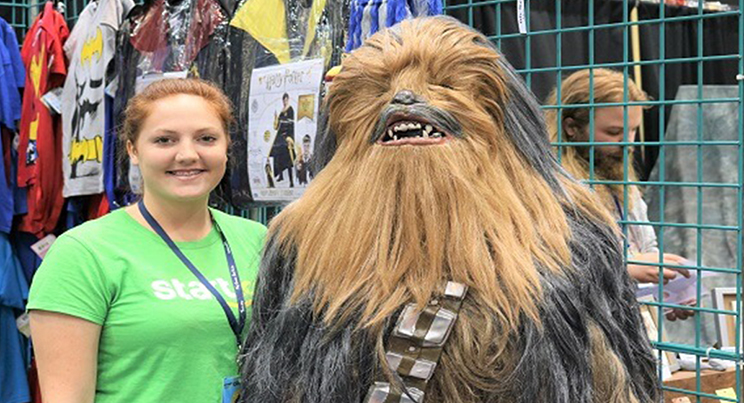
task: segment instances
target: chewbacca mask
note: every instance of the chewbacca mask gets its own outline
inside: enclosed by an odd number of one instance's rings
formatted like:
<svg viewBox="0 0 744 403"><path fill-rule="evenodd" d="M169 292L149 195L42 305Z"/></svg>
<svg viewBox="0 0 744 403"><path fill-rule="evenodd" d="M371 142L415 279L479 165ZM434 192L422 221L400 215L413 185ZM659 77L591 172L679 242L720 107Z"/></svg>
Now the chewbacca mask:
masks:
<svg viewBox="0 0 744 403"><path fill-rule="evenodd" d="M251 403L448 402L581 402L608 403L657 401L655 365L634 297L634 287L624 268L616 226L585 189L562 172L551 155L539 105L519 77L484 36L453 20L441 17L408 21L375 35L343 62L343 70L334 80L324 106L322 137L317 140L314 157L322 168L302 198L289 206L272 221L254 299L251 327L241 354L242 401ZM437 305L450 281L468 288L439 357L426 362L427 345L409 345L403 358L407 365L393 362L389 351L406 311L421 312ZM410 364L429 363L430 377L412 376ZM369 398L378 385L390 394Z"/></svg>

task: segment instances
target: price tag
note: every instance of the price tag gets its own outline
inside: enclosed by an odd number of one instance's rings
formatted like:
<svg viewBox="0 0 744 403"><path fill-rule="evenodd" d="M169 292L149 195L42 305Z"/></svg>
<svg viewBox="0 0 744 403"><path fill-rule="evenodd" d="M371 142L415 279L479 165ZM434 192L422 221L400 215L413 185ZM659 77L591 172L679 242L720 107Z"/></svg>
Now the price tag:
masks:
<svg viewBox="0 0 744 403"><path fill-rule="evenodd" d="M30 337L30 325L29 316L27 312L26 312L20 316L16 319L16 324L19 331L21 333L26 337Z"/></svg>
<svg viewBox="0 0 744 403"><path fill-rule="evenodd" d="M525 0L518 0L517 5L517 17L519 30L520 34L526 34L527 32L526 20L525 7Z"/></svg>
<svg viewBox="0 0 744 403"><path fill-rule="evenodd" d="M30 246L31 249L42 259L43 259L49 249L56 239L56 238L53 234L49 234L37 242Z"/></svg>
<svg viewBox="0 0 744 403"><path fill-rule="evenodd" d="M51 111L56 114L61 114L61 101L62 87L58 87L51 90L42 96L42 101L47 107Z"/></svg>

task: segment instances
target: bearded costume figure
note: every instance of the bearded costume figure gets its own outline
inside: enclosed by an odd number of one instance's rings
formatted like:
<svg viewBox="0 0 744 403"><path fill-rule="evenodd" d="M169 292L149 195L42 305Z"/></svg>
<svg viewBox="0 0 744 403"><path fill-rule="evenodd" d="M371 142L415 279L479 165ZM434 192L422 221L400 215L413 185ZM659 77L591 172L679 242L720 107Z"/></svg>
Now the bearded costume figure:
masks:
<svg viewBox="0 0 744 403"><path fill-rule="evenodd" d="M324 129L313 156L321 169L302 198L289 206L272 222L253 303L252 324L241 355L242 401L254 403L445 402L650 402L658 400L654 362L634 297L634 288L623 266L619 236L607 212L594 202L588 190L567 176L551 156L540 108L519 77L485 37L452 19L442 17L409 21L377 34L344 60L342 71L334 80L325 103Z"/></svg>

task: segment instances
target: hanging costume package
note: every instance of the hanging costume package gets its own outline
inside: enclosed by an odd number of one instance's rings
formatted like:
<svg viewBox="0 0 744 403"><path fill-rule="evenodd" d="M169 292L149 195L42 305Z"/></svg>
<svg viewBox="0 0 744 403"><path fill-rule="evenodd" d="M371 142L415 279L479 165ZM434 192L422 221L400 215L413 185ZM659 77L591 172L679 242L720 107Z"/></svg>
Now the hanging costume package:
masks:
<svg viewBox="0 0 744 403"><path fill-rule="evenodd" d="M106 70L114 56L116 39L116 34L124 17L135 4L130 0L101 0L88 4L83 13L85 24L76 24L71 35L74 42L68 77L62 94L63 146L64 197L96 194L103 192L103 158L104 138L106 130L105 107Z"/></svg>
<svg viewBox="0 0 744 403"><path fill-rule="evenodd" d="M117 122L123 121L123 114L128 100L149 83L163 78L196 77L210 81L222 88L228 57L227 43L229 2L219 2L215 0L189 0L177 1L155 0L134 8L122 26L118 40L118 50L115 73L117 80L113 110ZM116 168L107 180L106 190L113 207L127 205L135 199L141 181L138 170L127 161L119 161Z"/></svg>
<svg viewBox="0 0 744 403"><path fill-rule="evenodd" d="M311 166L312 154L312 147L315 142L318 119L320 86L323 75L323 58L256 69L252 75L249 104L251 108L248 123L248 172L254 201L291 201L301 196L313 175Z"/></svg>
<svg viewBox="0 0 744 403"><path fill-rule="evenodd" d="M233 205L244 208L255 206L255 202L291 201L301 195L313 176L309 168L317 123L317 108L322 101L320 86L323 72L339 59L343 44L343 0L247 0L238 7L231 21L230 43L231 57L224 88L235 106L237 130L233 132L233 155L235 163L232 167L230 179Z"/></svg>
<svg viewBox="0 0 744 403"><path fill-rule="evenodd" d="M204 48L210 44L214 34L224 38L227 18L226 14L217 1L211 0L187 0L179 2L170 2L163 0L155 0L142 18L136 22L130 39L132 44L140 55L137 67L140 76L157 73L189 70ZM219 59L213 59L209 65L197 62L195 68L196 75L202 78L213 80L219 77ZM224 44L217 41L217 45Z"/></svg>

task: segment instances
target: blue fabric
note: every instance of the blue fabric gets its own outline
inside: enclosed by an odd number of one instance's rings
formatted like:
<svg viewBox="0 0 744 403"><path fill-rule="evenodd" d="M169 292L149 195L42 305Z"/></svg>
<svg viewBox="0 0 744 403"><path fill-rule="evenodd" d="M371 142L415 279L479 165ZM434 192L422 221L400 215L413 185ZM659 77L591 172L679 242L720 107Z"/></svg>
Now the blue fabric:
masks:
<svg viewBox="0 0 744 403"><path fill-rule="evenodd" d="M406 0L388 0L388 28L412 16L411 12Z"/></svg>
<svg viewBox="0 0 744 403"><path fill-rule="evenodd" d="M23 88L25 85L25 69L20 52L20 46L14 29L1 18L0 19L0 35L8 51L13 69L13 74L15 78L15 83L17 88Z"/></svg>
<svg viewBox="0 0 744 403"><path fill-rule="evenodd" d="M66 213L65 223L66 227L65 228L69 230L85 222L89 198L88 196L78 196L67 198L65 201L66 208L64 209Z"/></svg>
<svg viewBox="0 0 744 403"><path fill-rule="evenodd" d="M429 16L433 16L440 15L443 13L443 5L441 0L428 0L428 8Z"/></svg>
<svg viewBox="0 0 744 403"><path fill-rule="evenodd" d="M33 275L41 264L41 260L36 253L31 250L30 246L39 241L38 238L32 234L24 232L15 232L13 235L13 245L25 279L30 284Z"/></svg>
<svg viewBox="0 0 744 403"><path fill-rule="evenodd" d="M0 234L0 305L21 310L25 310L25 301L28 296L28 283L22 272L21 267L11 245L7 234Z"/></svg>
<svg viewBox="0 0 744 403"><path fill-rule="evenodd" d="M13 201L14 215L22 215L28 213L27 200L27 188L21 188L17 186L18 151L11 147L10 153L11 157L10 172L10 187L13 192Z"/></svg>
<svg viewBox="0 0 744 403"><path fill-rule="evenodd" d="M15 129L15 121L20 119L22 106L21 91L25 84L25 70L21 58L18 41L13 28L0 17L0 46L4 45L5 51L4 50L6 60L4 62L5 77L4 79L7 89L10 124L5 124L8 128Z"/></svg>
<svg viewBox="0 0 744 403"><path fill-rule="evenodd" d="M347 44L346 51L349 52L357 48L361 45L361 26L364 6L366 5L366 0L352 0L350 13L349 26L349 36Z"/></svg>
<svg viewBox="0 0 744 403"><path fill-rule="evenodd" d="M23 336L18 332L15 321L15 317L12 309L5 306L0 306L0 340L3 340L0 344L0 403L24 403L32 401L28 383L24 353L26 343Z"/></svg>
<svg viewBox="0 0 744 403"><path fill-rule="evenodd" d="M12 185L12 181L8 181L6 174L11 174L5 172L5 164L3 160L5 154L3 146L3 142L0 138L0 232L9 234L12 226L14 211L14 197ZM2 129L2 136L9 136L12 134Z"/></svg>
<svg viewBox="0 0 744 403"><path fill-rule="evenodd" d="M114 211L119 206L116 202L115 190L117 181L116 174L116 147L117 141L115 127L113 123L114 109L114 99L106 94L105 99L105 133L103 143L103 173L104 189L108 202L110 211Z"/></svg>
<svg viewBox="0 0 744 403"><path fill-rule="evenodd" d="M0 403L20 403L29 402L31 398L28 384L24 354L26 347L26 343L23 337L18 331L16 326L14 309L22 312L25 308L25 301L28 296L28 284L21 271L21 267L11 247L7 234L0 234L0 341L0 392Z"/></svg>
<svg viewBox="0 0 744 403"><path fill-rule="evenodd" d="M379 10L381 2L381 0L374 0L370 2L372 4L370 12L371 19L370 28L370 35L374 34L380 30L378 18L379 14Z"/></svg>
<svg viewBox="0 0 744 403"><path fill-rule="evenodd" d="M14 78L12 75L12 69L10 57L4 43L0 43L0 125L3 125L11 129L15 129L15 123L13 107L11 96L9 90L12 86L14 82Z"/></svg>

